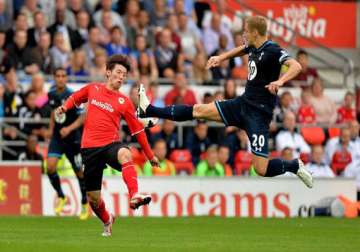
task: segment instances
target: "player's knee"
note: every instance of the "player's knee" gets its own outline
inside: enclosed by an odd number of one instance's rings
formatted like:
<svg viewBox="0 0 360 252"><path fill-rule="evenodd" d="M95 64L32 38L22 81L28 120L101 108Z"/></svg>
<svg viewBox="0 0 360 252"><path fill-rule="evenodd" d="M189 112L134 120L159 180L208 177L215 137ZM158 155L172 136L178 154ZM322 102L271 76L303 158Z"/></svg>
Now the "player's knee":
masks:
<svg viewBox="0 0 360 252"><path fill-rule="evenodd" d="M48 174L52 174L56 172L57 160L48 159L47 166L47 172Z"/></svg>
<svg viewBox="0 0 360 252"><path fill-rule="evenodd" d="M80 170L75 173L77 177L77 178L82 179L84 178L84 174L82 170Z"/></svg>
<svg viewBox="0 0 360 252"><path fill-rule="evenodd" d="M254 168L256 172L259 176L265 176L267 168L267 162L264 162L264 160L257 160L255 157L253 161Z"/></svg>
<svg viewBox="0 0 360 252"><path fill-rule="evenodd" d="M99 202L100 198L98 194L93 192L87 192L86 194L89 202L92 204L93 204L97 205Z"/></svg>
<svg viewBox="0 0 360 252"><path fill-rule="evenodd" d="M132 159L131 151L127 148L122 148L120 149L119 149L117 157L118 157L118 161L121 163L123 163L131 161Z"/></svg>

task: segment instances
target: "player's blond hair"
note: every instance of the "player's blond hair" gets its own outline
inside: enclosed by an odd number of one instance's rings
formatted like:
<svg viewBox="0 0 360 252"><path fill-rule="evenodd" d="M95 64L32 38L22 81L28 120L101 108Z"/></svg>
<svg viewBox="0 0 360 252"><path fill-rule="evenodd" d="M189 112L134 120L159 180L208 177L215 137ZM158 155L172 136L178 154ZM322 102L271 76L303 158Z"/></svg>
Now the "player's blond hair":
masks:
<svg viewBox="0 0 360 252"><path fill-rule="evenodd" d="M256 30L259 34L261 36L265 36L267 32L267 22L265 17L261 16L253 16L247 18L246 21L248 25L249 30L253 31Z"/></svg>

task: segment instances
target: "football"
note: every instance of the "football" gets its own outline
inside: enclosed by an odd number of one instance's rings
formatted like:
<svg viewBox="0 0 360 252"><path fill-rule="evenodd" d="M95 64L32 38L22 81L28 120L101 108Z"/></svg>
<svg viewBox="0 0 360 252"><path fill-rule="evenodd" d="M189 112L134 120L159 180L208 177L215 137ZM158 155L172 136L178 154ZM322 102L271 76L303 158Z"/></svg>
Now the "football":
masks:
<svg viewBox="0 0 360 252"><path fill-rule="evenodd" d="M144 118L142 118L138 117L138 120L143 124L145 128L150 128L154 126L158 123L159 119L154 117Z"/></svg>

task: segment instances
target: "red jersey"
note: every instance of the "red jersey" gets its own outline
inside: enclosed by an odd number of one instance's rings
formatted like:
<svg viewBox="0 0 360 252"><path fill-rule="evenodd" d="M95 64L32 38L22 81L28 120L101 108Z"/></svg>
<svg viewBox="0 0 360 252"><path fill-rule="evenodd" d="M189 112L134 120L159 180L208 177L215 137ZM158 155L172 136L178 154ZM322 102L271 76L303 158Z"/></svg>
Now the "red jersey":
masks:
<svg viewBox="0 0 360 252"><path fill-rule="evenodd" d="M81 146L82 148L101 147L120 140L119 132L120 122L121 118L125 119L132 135L134 135L144 130L143 126L137 119L135 115L135 109L130 99L120 92L113 91L106 88L104 84L100 83L91 83L82 88L69 97L73 99L67 101L64 106L68 109L72 106L78 106L82 103L88 102L88 106L84 124Z"/></svg>
<svg viewBox="0 0 360 252"><path fill-rule="evenodd" d="M356 112L354 108L346 108L342 106L337 111L338 116L337 119L337 123L343 123L351 121L356 120Z"/></svg>
<svg viewBox="0 0 360 252"><path fill-rule="evenodd" d="M299 123L308 124L315 123L316 121L316 115L312 106L310 105L303 105L299 108L298 113L298 119Z"/></svg>

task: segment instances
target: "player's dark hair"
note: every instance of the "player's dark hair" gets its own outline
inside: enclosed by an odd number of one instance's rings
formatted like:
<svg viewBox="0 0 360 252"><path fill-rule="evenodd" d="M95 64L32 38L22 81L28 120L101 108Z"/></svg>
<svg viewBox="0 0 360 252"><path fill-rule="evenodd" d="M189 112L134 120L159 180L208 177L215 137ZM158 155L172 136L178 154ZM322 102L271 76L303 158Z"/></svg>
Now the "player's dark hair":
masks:
<svg viewBox="0 0 360 252"><path fill-rule="evenodd" d="M107 60L106 66L106 70L108 70L112 71L117 64L121 65L127 69L127 71L130 71L130 63L128 57L124 55L116 54L112 56Z"/></svg>
<svg viewBox="0 0 360 252"><path fill-rule="evenodd" d="M297 52L297 57L300 57L298 56L303 55L308 56L308 54L305 50L301 49Z"/></svg>
<svg viewBox="0 0 360 252"><path fill-rule="evenodd" d="M64 71L66 74L66 69L62 67L58 67L53 70L53 75L55 76L58 71Z"/></svg>
<svg viewBox="0 0 360 252"><path fill-rule="evenodd" d="M261 36L265 36L267 32L267 22L265 17L261 16L254 16L252 17L248 17L246 20L247 23L249 28L252 32L254 30L258 31L259 35Z"/></svg>

